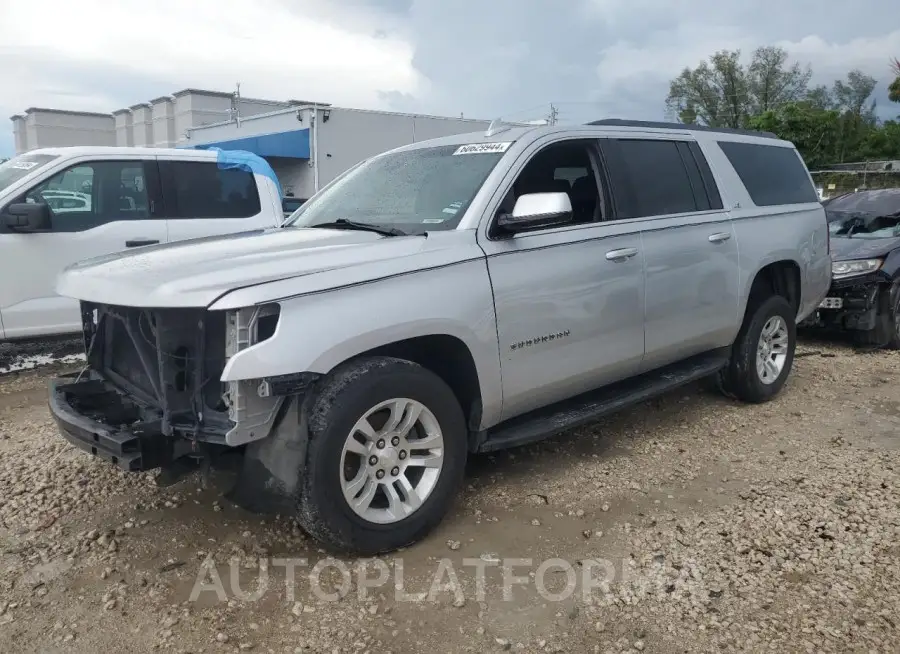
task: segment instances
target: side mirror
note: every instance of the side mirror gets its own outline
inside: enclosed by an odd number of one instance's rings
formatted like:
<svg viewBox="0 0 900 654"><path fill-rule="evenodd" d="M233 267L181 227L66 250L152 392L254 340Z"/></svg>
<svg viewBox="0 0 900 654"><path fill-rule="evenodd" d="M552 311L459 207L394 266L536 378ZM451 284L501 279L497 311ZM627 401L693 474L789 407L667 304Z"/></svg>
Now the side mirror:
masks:
<svg viewBox="0 0 900 654"><path fill-rule="evenodd" d="M549 192L526 194L518 198L511 214L500 214L497 223L499 227L508 232L518 232L571 222L573 215L571 201L568 194L563 192Z"/></svg>
<svg viewBox="0 0 900 654"><path fill-rule="evenodd" d="M32 232L49 231L51 227L51 212L48 204L41 202L37 203L16 203L8 205L0 218L2 224L11 230L22 232Z"/></svg>

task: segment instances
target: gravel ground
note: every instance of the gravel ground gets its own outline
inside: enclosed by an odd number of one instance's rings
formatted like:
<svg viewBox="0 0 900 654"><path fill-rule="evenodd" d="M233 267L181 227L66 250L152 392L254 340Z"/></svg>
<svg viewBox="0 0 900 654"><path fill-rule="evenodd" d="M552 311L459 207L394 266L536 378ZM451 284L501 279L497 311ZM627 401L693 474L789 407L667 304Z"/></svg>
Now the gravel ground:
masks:
<svg viewBox="0 0 900 654"><path fill-rule="evenodd" d="M0 378L0 652L419 652L897 652L900 639L900 353L860 354L838 345L808 341L801 345L790 384L775 402L759 406L741 405L692 387L541 445L471 459L466 489L452 514L428 540L391 557L331 562L288 518L263 518L240 511L221 498L216 483L194 477L161 489L152 474L126 475L69 447L57 436L46 409L46 370ZM331 566L312 579L328 591L341 581L340 565L351 571L343 598L326 601L308 573L320 561ZM292 585L276 558L304 557ZM371 579L382 569L389 583L368 589L357 568L364 565ZM260 562L268 562L268 586L254 598ZM521 578L504 597L504 576ZM214 572L226 592L217 598ZM425 600L412 601L410 595L429 591Z"/></svg>

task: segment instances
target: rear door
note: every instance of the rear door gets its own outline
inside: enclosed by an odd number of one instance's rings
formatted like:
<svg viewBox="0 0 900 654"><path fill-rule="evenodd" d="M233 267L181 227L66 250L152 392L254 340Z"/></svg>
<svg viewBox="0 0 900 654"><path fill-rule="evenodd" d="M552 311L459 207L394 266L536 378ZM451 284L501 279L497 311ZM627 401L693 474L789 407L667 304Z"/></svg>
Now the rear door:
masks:
<svg viewBox="0 0 900 654"><path fill-rule="evenodd" d="M739 276L738 246L729 213L725 211L714 179L704 156L696 142L684 138L642 138L601 139L603 151L610 173L618 219L637 219L640 225L643 252L645 287L645 350L642 370L651 370L702 352L730 345L739 324Z"/></svg>
<svg viewBox="0 0 900 654"><path fill-rule="evenodd" d="M56 278L63 268L82 260L146 245L167 242L166 225L160 199L159 178L155 157L136 155L122 155L113 160L87 157L75 160L64 169L30 187L10 202L41 202L50 206L51 228L45 232L22 233L0 226L0 272L4 281L0 286L0 306L5 336L10 339L80 332L81 322L78 301L55 294Z"/></svg>
<svg viewBox="0 0 900 654"><path fill-rule="evenodd" d="M266 198L260 198L256 175L248 171L235 168L221 168L215 160L188 160L160 159L160 173L168 217L168 233L170 241L175 241L208 236L221 235L275 226L275 220ZM277 217L282 217L279 210Z"/></svg>

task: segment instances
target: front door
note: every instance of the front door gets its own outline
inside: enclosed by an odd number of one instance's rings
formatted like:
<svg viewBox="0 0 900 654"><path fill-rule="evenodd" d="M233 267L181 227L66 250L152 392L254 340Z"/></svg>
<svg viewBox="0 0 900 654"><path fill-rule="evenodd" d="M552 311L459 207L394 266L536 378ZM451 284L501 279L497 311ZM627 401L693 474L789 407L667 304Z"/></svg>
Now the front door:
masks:
<svg viewBox="0 0 900 654"><path fill-rule="evenodd" d="M58 296L55 291L56 278L63 268L88 258L167 241L167 226L158 201L158 177L154 159L124 156L114 161L81 161L36 184L12 202L42 202L49 205L51 216L50 230L41 232L16 232L0 227L0 309L6 339L10 339L80 332L81 320L77 300Z"/></svg>
<svg viewBox="0 0 900 654"><path fill-rule="evenodd" d="M548 145L534 152L510 187L499 211L510 211L519 195L537 192L568 192L572 201L575 223L507 237L485 233L480 236L493 288L501 361L503 396L503 420L635 374L638 369L644 352L643 318L644 310L643 256L640 233L634 226L607 221L609 206L594 140L576 140Z"/></svg>

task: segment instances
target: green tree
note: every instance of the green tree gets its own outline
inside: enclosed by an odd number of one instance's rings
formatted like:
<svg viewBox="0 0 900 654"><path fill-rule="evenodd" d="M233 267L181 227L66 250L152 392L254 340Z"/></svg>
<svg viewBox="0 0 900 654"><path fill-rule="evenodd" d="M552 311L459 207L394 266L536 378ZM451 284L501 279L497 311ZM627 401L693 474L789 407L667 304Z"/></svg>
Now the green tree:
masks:
<svg viewBox="0 0 900 654"><path fill-rule="evenodd" d="M806 95L812 71L808 65L804 68L798 63L788 66L787 62L788 54L783 48L769 46L760 48L755 51L747 72L748 99L750 115L756 115L774 109L787 102L802 100Z"/></svg>
<svg viewBox="0 0 900 654"><path fill-rule="evenodd" d="M668 110L686 122L697 122L711 126L738 128L748 126L750 117L805 97L811 73L810 67L802 68L798 63L788 67L786 50L776 47L761 47L754 52L748 66L741 64L741 51L719 51L693 69L687 67L672 81L666 102Z"/></svg>
<svg viewBox="0 0 900 654"><path fill-rule="evenodd" d="M861 117L866 113L866 105L874 90L877 83L876 79L855 68L847 74L846 80L839 80L835 81L832 92L834 100L840 109Z"/></svg>
<svg viewBox="0 0 900 654"><path fill-rule="evenodd" d="M834 161L841 162L859 160L862 156L861 148L871 132L878 127L875 112L875 104L870 99L876 85L876 79L855 69L848 73L845 80L838 80L834 83L832 94L836 107L841 113L839 148Z"/></svg>
<svg viewBox="0 0 900 654"><path fill-rule="evenodd" d="M746 90L746 74L739 61L740 51L719 51L710 57L709 61L703 61L694 69L685 68L680 75L671 82L669 95L667 99L667 107L681 118L692 118L696 122L716 127L739 127L745 116Z"/></svg>
<svg viewBox="0 0 900 654"><path fill-rule="evenodd" d="M825 110L826 109L835 109L835 101L829 88L823 85L821 85L809 90L806 99L812 106Z"/></svg>
<svg viewBox="0 0 900 654"><path fill-rule="evenodd" d="M879 160L900 158L900 121L887 121L868 134L861 147L861 158L865 160Z"/></svg>
<svg viewBox="0 0 900 654"><path fill-rule="evenodd" d="M811 169L822 166L833 161L840 142L841 134L841 114L833 109L825 109L808 100L788 103L750 118L749 127L757 130L773 132L781 138L793 142Z"/></svg>
<svg viewBox="0 0 900 654"><path fill-rule="evenodd" d="M891 68L896 77L889 87L889 99L894 102L900 102L900 59L894 58L891 62Z"/></svg>

